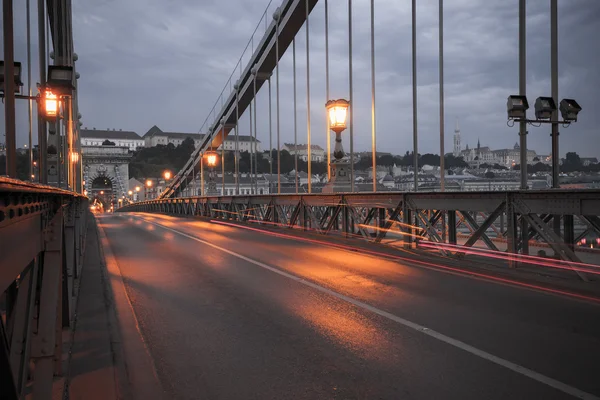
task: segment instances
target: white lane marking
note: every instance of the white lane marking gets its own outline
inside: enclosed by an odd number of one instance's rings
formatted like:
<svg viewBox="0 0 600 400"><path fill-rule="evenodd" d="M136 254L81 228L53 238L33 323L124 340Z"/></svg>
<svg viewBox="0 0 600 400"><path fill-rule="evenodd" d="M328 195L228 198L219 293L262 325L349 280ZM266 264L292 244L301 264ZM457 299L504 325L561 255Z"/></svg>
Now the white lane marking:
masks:
<svg viewBox="0 0 600 400"><path fill-rule="evenodd" d="M589 400L600 400L600 398L592 394L586 392L527 368L484 351L458 340L426 327L377 308L368 304L321 286L305 279L281 270L204 240L180 231L170 228L158 223L145 220L147 222L162 228L211 247L260 267L295 281L302 284L371 312L455 347L463 350L474 355L554 388L577 398Z"/></svg>

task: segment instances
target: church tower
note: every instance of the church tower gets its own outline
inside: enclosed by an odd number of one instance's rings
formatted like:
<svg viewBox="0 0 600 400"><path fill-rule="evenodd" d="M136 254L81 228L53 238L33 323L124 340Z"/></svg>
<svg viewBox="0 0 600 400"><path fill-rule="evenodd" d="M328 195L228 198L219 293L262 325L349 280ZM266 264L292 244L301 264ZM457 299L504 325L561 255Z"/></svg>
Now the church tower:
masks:
<svg viewBox="0 0 600 400"><path fill-rule="evenodd" d="M456 126L454 132L454 148L453 155L456 157L460 156L461 150L461 135L458 120L457 118L456 122Z"/></svg>

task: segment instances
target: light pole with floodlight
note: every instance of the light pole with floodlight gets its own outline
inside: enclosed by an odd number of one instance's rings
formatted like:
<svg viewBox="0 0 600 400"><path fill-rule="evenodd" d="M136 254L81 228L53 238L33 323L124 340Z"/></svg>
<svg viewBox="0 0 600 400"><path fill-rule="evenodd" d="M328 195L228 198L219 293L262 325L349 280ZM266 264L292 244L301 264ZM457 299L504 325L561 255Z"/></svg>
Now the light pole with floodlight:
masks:
<svg viewBox="0 0 600 400"><path fill-rule="evenodd" d="M526 112L529 108L529 104L526 96L516 95L510 95L507 101L508 126L512 127L515 122L525 123L534 126L541 126L541 124L551 124L554 126L561 124L566 128L572 123L577 122L578 115L582 108L574 99L562 99L559 104L558 108L552 97L538 97L535 102L534 106L536 119L526 119ZM559 174L559 154L553 154L552 161L553 188L559 188L558 178ZM562 120L552 119L558 109L562 117ZM521 164L521 171L525 167ZM527 158L522 155L522 160ZM521 148L521 152L526 150Z"/></svg>

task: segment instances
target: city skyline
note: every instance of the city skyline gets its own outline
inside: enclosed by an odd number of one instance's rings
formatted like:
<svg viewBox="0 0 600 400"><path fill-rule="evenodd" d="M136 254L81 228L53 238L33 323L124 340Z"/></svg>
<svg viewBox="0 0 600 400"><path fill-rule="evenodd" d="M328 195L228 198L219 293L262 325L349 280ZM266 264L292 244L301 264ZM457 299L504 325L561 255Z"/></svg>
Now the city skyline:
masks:
<svg viewBox="0 0 600 400"><path fill-rule="evenodd" d="M264 10L267 1L245 2L228 0L228 15L237 22L233 27L220 16L224 8L222 3L185 3L176 9L158 2L133 1L108 5L103 2L81 1L74 4L75 49L79 56L77 68L80 73L80 108L85 126L117 126L125 130L142 131L148 126L147 115L154 115L158 123L175 131L196 132L226 81L240 53ZM517 3L489 4L481 0L475 3L447 2L445 10L445 77L446 105L445 142L446 152L451 152L455 118L461 119L462 143L474 144L478 138L495 149L518 141L517 128L506 127L505 103L507 95L517 93ZM594 46L593 38L599 30L591 17L600 4L593 0L580 0L578 8L559 2L559 97L574 97L583 107L579 122L566 129L561 127L560 155L573 150L583 156L597 156L600 150L597 134L600 117L592 110L600 95L588 88L600 86L600 77L594 66L600 63L599 52L584 50ZM376 19L377 148L399 153L412 148L412 126L410 88L410 9L391 1L377 2ZM437 90L437 1L420 1L417 7L419 110L419 153L439 153L439 136ZM368 1L355 1L354 6L354 77L355 151L370 150L370 81L368 20ZM528 95L531 104L536 96L549 95L549 7L545 0L528 1ZM325 113L324 55L322 37L324 26L323 5L320 1L311 15L311 68L312 142L326 148ZM347 97L347 10L345 4L331 3L330 8L330 37L331 97ZM281 142L293 141L293 118L291 110L291 47L283 57L281 69ZM297 36L298 86L298 142L306 142L305 55L304 34ZM24 5L15 5L15 59L25 62ZM543 154L550 153L549 127L531 128L528 137L529 147ZM258 95L258 140L268 141L267 94L264 88ZM20 147L27 141L26 102L17 101L18 143ZM36 78L37 53L33 52L33 82ZM133 26L129 21L137 14L141 22ZM161 102L154 92L172 101ZM344 145L348 148L348 132L344 132ZM250 125L245 114L240 124ZM222 32L217 37L209 32Z"/></svg>

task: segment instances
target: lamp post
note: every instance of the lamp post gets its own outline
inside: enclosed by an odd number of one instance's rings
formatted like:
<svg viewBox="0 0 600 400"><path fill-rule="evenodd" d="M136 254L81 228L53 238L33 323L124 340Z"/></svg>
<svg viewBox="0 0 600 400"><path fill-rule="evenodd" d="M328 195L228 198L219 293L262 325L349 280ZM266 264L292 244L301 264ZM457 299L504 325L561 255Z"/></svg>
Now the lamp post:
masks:
<svg viewBox="0 0 600 400"><path fill-rule="evenodd" d="M206 196L214 196L218 194L216 187L215 174L215 168L218 162L218 154L214 151L210 151L205 153L206 162L209 168L209 178L207 191Z"/></svg>
<svg viewBox="0 0 600 400"><path fill-rule="evenodd" d="M134 199L135 201L139 201L139 193L141 189L140 186L136 186L135 189L135 197Z"/></svg>
<svg viewBox="0 0 600 400"><path fill-rule="evenodd" d="M163 173L163 177L165 181L165 186L169 186L168 185L168 181L171 179L172 175L170 171L169 170L165 170ZM166 187L165 188L166 191ZM164 191L163 192L164 194Z"/></svg>
<svg viewBox="0 0 600 400"><path fill-rule="evenodd" d="M128 190L129 202L132 202L133 200L133 192L132 190Z"/></svg>
<svg viewBox="0 0 600 400"><path fill-rule="evenodd" d="M149 198L149 193L148 193L152 186L152 182L149 178L146 182L145 189L145 199L148 200Z"/></svg>
<svg viewBox="0 0 600 400"><path fill-rule="evenodd" d="M336 134L334 150L334 159L330 164L330 170L331 180L327 183L323 189L323 193L344 192L350 192L352 187L349 172L350 164L343 149L341 133L347 128L347 120L350 103L343 98L338 100L331 100L326 103L326 107L328 114L330 129Z"/></svg>

